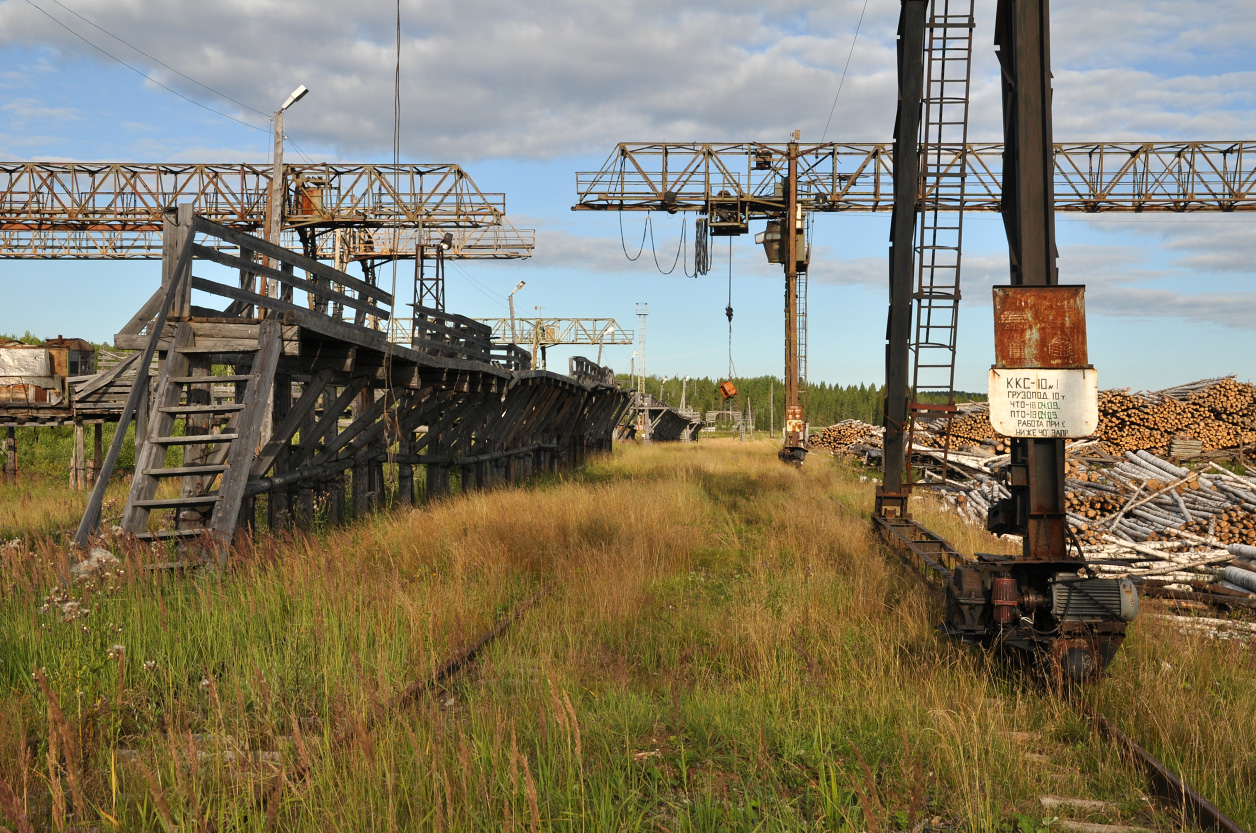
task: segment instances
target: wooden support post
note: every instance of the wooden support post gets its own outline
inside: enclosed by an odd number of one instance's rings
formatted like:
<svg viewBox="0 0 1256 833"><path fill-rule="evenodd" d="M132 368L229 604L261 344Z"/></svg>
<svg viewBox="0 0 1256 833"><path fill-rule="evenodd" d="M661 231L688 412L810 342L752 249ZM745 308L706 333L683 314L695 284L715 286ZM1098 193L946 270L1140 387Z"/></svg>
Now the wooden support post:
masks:
<svg viewBox="0 0 1256 833"><path fill-rule="evenodd" d="M398 462L398 502L403 505L413 505L415 501L413 467L410 462ZM408 458L412 452L412 431L403 431L398 443L398 458L404 460Z"/></svg>
<svg viewBox="0 0 1256 833"><path fill-rule="evenodd" d="M449 494L450 486L450 470L448 466L432 464L425 465L426 473L426 488L425 501L432 502L445 498Z"/></svg>
<svg viewBox="0 0 1256 833"><path fill-rule="evenodd" d="M305 479L298 484L296 492L296 513L297 525L303 529L310 529L313 524L315 508L315 493L313 480ZM316 418L315 411L313 407L304 410L298 434L298 441L307 437L314 429ZM306 386L302 399L304 399L306 393L314 382L309 382ZM289 449L290 444L286 444Z"/></svg>
<svg viewBox="0 0 1256 833"><path fill-rule="evenodd" d="M84 424L80 421L74 421L74 440L69 474L70 488L76 490L81 490L85 488L86 482L85 465L86 449Z"/></svg>
<svg viewBox="0 0 1256 833"><path fill-rule="evenodd" d="M338 526L345 523L345 491L346 487L345 476L343 472L331 478L329 482L328 508L329 524Z"/></svg>
<svg viewBox="0 0 1256 833"><path fill-rule="evenodd" d="M102 437L103 431L103 427L102 423L98 422L93 425L93 456L89 478L89 486L94 486L96 481L100 473L103 457L103 442Z"/></svg>
<svg viewBox="0 0 1256 833"><path fill-rule="evenodd" d="M5 438L3 443L4 453L4 474L7 479L15 479L17 474L17 447L15 429L13 426L7 426L5 432Z"/></svg>
<svg viewBox="0 0 1256 833"><path fill-rule="evenodd" d="M287 416L292 404L292 381L290 376L285 374L277 374L275 378L272 399L271 418L271 429L282 422ZM289 489L276 489L269 493L268 502L269 524L272 530L287 527L291 522L291 504ZM276 455L273 470L274 477L287 472L291 455L290 444L284 443Z"/></svg>
<svg viewBox="0 0 1256 833"><path fill-rule="evenodd" d="M147 436L151 394L149 376L145 372L141 381L138 377L136 383L142 386L142 393L137 401L135 417L135 445L137 449L143 444ZM120 425L118 430L125 431L125 426ZM158 377L162 371L159 365Z"/></svg>
<svg viewBox="0 0 1256 833"><path fill-rule="evenodd" d="M360 519L365 516L369 508L369 493L368 476L369 467L364 461L356 464L352 467L352 504L355 518Z"/></svg>

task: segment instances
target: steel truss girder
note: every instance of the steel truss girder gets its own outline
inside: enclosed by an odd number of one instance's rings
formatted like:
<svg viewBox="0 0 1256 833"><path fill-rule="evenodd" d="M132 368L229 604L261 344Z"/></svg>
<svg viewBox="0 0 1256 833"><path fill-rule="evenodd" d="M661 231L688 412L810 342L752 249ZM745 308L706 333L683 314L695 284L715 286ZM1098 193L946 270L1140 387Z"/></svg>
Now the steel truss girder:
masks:
<svg viewBox="0 0 1256 833"><path fill-rule="evenodd" d="M614 318L557 318L515 317L515 330L518 344L532 344L536 333L536 343L546 346L562 344L579 345L629 345L634 343L634 331L622 329ZM488 325L492 328L492 342L507 343L512 341L511 318L479 318L475 320Z"/></svg>
<svg viewBox="0 0 1256 833"><path fill-rule="evenodd" d="M1256 141L1225 142L1055 142L1053 179L1056 211L1078 212L1256 211ZM625 210L656 211L707 210L710 206L739 207L751 220L779 217L784 210L784 197L776 189L786 174L786 143L620 143L598 172L577 173L577 210ZM804 210L826 212L889 212L893 206L893 147L887 143L798 143L799 198ZM1001 211L1004 145L1000 143L968 143L966 155L958 145L924 143L920 149L940 160L939 171L957 173L963 164L967 187L962 202L964 211ZM940 210L957 209L960 203L942 193L937 204ZM920 199L930 198L937 181L922 183Z"/></svg>
<svg viewBox="0 0 1256 833"><path fill-rule="evenodd" d="M175 204L191 202L199 215L232 228L254 232L264 227L271 171L269 166L246 164L0 163L0 258L160 258L162 212ZM432 249L448 231L454 236L446 257L503 259L531 256L535 233L515 229L505 217L505 195L483 192L459 165L374 165L321 163L285 166L284 245L300 250L296 229L312 230L320 257L332 258L333 229L349 229L368 233L371 248L350 251L345 259L413 257L420 244Z"/></svg>

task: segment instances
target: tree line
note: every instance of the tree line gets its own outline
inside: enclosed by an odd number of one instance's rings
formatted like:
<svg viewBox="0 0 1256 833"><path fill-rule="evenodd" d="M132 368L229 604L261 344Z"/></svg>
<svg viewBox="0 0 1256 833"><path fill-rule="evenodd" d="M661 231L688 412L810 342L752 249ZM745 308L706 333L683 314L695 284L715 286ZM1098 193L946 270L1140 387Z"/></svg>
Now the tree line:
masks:
<svg viewBox="0 0 1256 833"><path fill-rule="evenodd" d="M674 407L682 405L682 387L687 407L699 412L736 410L743 413L753 413L756 428L767 429L770 421L779 430L784 418L785 392L782 379L770 376L738 377L732 379L739 395L732 401L724 400L718 389L722 379L692 378L686 383L678 379L669 379L665 384L662 377L652 375L646 378L646 392ZM884 386L865 384L838 385L820 381L808 382L804 403L804 416L813 427L825 426L847 419L857 419L877 425L883 424ZM956 401L985 401L985 394L956 391ZM632 388L633 380L626 374L617 377L622 387ZM946 401L941 394L927 394L923 398L928 402Z"/></svg>

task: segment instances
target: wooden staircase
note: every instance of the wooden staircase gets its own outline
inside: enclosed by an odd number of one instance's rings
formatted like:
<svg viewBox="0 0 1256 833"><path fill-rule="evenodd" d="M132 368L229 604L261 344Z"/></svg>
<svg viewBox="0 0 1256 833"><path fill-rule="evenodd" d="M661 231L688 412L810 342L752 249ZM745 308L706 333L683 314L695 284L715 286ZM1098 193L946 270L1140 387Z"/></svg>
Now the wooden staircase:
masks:
<svg viewBox="0 0 1256 833"><path fill-rule="evenodd" d="M197 348L195 323L184 322L176 324L155 394L155 404L145 437L137 452L135 473L122 519L122 529L145 541L178 539L186 553L197 549L211 553L223 565L234 532L271 395L282 342L280 325L273 319L259 323L256 347L243 350L236 367L250 367L245 375L211 376L208 354L218 348ZM214 402L213 386L235 384L234 402ZM158 497L159 486L173 478L181 481L178 495ZM167 465L168 452L175 446L183 446L182 465ZM168 513L165 522L150 530L153 511ZM176 433L180 421L183 425L182 433Z"/></svg>

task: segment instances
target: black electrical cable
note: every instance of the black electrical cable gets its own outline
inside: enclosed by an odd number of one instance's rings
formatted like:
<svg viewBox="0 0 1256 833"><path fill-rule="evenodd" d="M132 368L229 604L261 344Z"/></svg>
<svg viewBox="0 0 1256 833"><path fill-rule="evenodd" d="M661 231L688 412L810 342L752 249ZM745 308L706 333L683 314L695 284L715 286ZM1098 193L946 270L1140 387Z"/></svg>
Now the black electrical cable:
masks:
<svg viewBox="0 0 1256 833"><path fill-rule="evenodd" d="M247 127L263 132L268 132L268 128L252 124L196 101L152 77L147 73L121 59L94 43L53 16L47 11L30 0L25 0L27 4L38 11L58 26L102 54L165 90L190 103L200 108Z"/></svg>
<svg viewBox="0 0 1256 833"><path fill-rule="evenodd" d="M94 28L190 82L210 92L219 97L268 119L270 115L232 97L191 77L104 28L73 9L66 6L58 0L50 0L55 4Z"/></svg>
<svg viewBox="0 0 1256 833"><path fill-rule="evenodd" d="M653 228L651 223L650 230L650 239L653 257L656 267L661 274L668 275L672 274L680 260L685 241L687 218L682 220L682 225L680 239L677 252L672 265L670 269L664 270L658 262L656 246L653 234Z"/></svg>
<svg viewBox="0 0 1256 833"><path fill-rule="evenodd" d="M734 379L735 374L735 368L733 360L733 347L732 343L733 335L733 331L732 326L734 314L732 303L732 239L730 236L729 241L728 274L728 303L725 309L725 313L728 321L728 355L729 363L728 380Z"/></svg>
<svg viewBox="0 0 1256 833"><path fill-rule="evenodd" d="M643 234L641 243L637 256L630 256L627 251L624 235L623 222L623 211L618 211L621 242L621 246L626 257L630 262L634 262L640 258L643 253L647 232L651 223L651 217L648 212L643 226Z"/></svg>
<svg viewBox="0 0 1256 833"><path fill-rule="evenodd" d="M868 4L867 0L865 0L856 28L852 42L839 84L822 136L821 141L823 142L826 136L833 117L838 99L842 90L853 53Z"/></svg>

